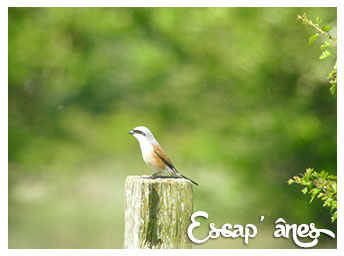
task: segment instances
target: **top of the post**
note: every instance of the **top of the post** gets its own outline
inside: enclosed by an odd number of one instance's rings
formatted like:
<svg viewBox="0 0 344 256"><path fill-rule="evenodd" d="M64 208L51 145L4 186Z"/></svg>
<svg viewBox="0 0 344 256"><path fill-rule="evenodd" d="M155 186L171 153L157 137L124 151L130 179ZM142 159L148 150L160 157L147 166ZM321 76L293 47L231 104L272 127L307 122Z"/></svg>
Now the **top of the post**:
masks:
<svg viewBox="0 0 344 256"><path fill-rule="evenodd" d="M159 178L151 178L151 177L147 175L144 175L140 176L127 176L126 181L126 183L136 183L153 184L157 184L166 185L170 184L177 185L192 185L192 184L189 180L182 178L169 178L171 177L165 178L167 177Z"/></svg>

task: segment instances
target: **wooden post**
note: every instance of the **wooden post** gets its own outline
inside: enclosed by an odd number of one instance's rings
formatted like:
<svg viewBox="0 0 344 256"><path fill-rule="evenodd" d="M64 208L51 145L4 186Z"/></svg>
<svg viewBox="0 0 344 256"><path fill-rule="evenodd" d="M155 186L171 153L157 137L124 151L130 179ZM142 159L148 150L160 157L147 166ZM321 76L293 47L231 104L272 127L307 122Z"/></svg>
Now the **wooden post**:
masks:
<svg viewBox="0 0 344 256"><path fill-rule="evenodd" d="M126 180L125 187L126 198L125 201L125 229L124 248L145 248L156 249L191 248L192 244L187 235L187 229L191 222L190 218L193 212L193 197L192 184L187 180L179 178L163 178L151 179L146 176L128 176Z"/></svg>

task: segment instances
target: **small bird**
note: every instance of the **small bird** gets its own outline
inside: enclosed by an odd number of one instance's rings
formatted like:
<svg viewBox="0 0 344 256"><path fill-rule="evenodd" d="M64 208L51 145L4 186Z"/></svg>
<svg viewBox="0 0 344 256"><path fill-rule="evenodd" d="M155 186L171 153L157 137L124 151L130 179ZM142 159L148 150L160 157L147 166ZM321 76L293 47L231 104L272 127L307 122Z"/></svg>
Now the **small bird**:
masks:
<svg viewBox="0 0 344 256"><path fill-rule="evenodd" d="M198 185L197 183L179 173L174 166L169 158L163 150L149 129L143 126L138 126L128 133L132 135L139 141L143 159L148 166L156 172L150 177L155 178L161 177L162 178L166 177L184 178L196 185Z"/></svg>

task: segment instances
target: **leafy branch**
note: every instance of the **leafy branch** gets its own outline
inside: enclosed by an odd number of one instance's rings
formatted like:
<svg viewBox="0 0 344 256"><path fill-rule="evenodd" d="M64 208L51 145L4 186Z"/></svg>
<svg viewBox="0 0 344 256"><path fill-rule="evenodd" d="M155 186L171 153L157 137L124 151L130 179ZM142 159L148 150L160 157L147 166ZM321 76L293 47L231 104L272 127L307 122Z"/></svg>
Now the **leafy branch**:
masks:
<svg viewBox="0 0 344 256"><path fill-rule="evenodd" d="M322 37L326 40L325 41L324 43L320 45L322 52L319 58L321 60L323 60L331 56L333 56L331 49L331 48L335 48L335 52L336 52L337 42L337 38L332 36L331 36L330 32L333 27L334 26L329 25L323 26L321 24L321 20L318 16L316 19L316 23L315 23L307 17L306 13L305 13L301 16L302 15L297 15L297 19L302 21L303 24L309 25L318 31L309 38L309 43L311 44L315 42L315 41L318 37ZM328 76L329 82L331 84L330 91L332 95L335 95L337 87L337 65L336 61L334 65L331 70L331 71Z"/></svg>
<svg viewBox="0 0 344 256"><path fill-rule="evenodd" d="M334 27L330 25L322 26L320 25L321 21L321 20L318 16L316 19L317 23L315 23L307 17L306 13L304 13L303 16L299 15L298 13L297 18L297 19L302 21L303 23L311 26L317 30L318 32L315 34L316 36L313 35L310 39L313 37L314 37L313 43L314 42L316 38L320 36L320 35L332 41L333 44L337 45L337 38L332 37L329 32L329 31Z"/></svg>
<svg viewBox="0 0 344 256"><path fill-rule="evenodd" d="M289 179L288 182L289 185L294 183L305 186L301 191L305 194L311 194L310 204L315 198L320 198L323 202L324 200L323 207L330 207L330 211L332 214L331 219L333 223L337 218L337 178L335 175L331 175L323 170L319 174L312 168L308 168L305 173L298 176L294 176L293 179Z"/></svg>
<svg viewBox="0 0 344 256"><path fill-rule="evenodd" d="M332 214L331 219L333 223L337 218L337 176L331 175L327 172L323 170L319 173L313 170L315 168L308 168L305 173L288 180L288 184L290 185L294 183L304 186L302 190L303 194L310 194L311 198L310 203L315 199L313 198L318 198L324 201L323 207L330 207L330 211ZM302 15L304 16L297 15L297 18L303 22L303 24L307 24L311 26L318 31L308 39L311 45L319 36L325 37L325 41L320 47L322 52L319 58L322 60L330 56L333 56L331 50L330 51L331 46L337 48L337 39L331 36L329 32L333 27L329 25L320 27L321 20L317 17L317 23L313 22L307 18L306 14ZM335 63L330 72L328 76L329 81L331 85L330 92L335 96L337 85L337 64Z"/></svg>

